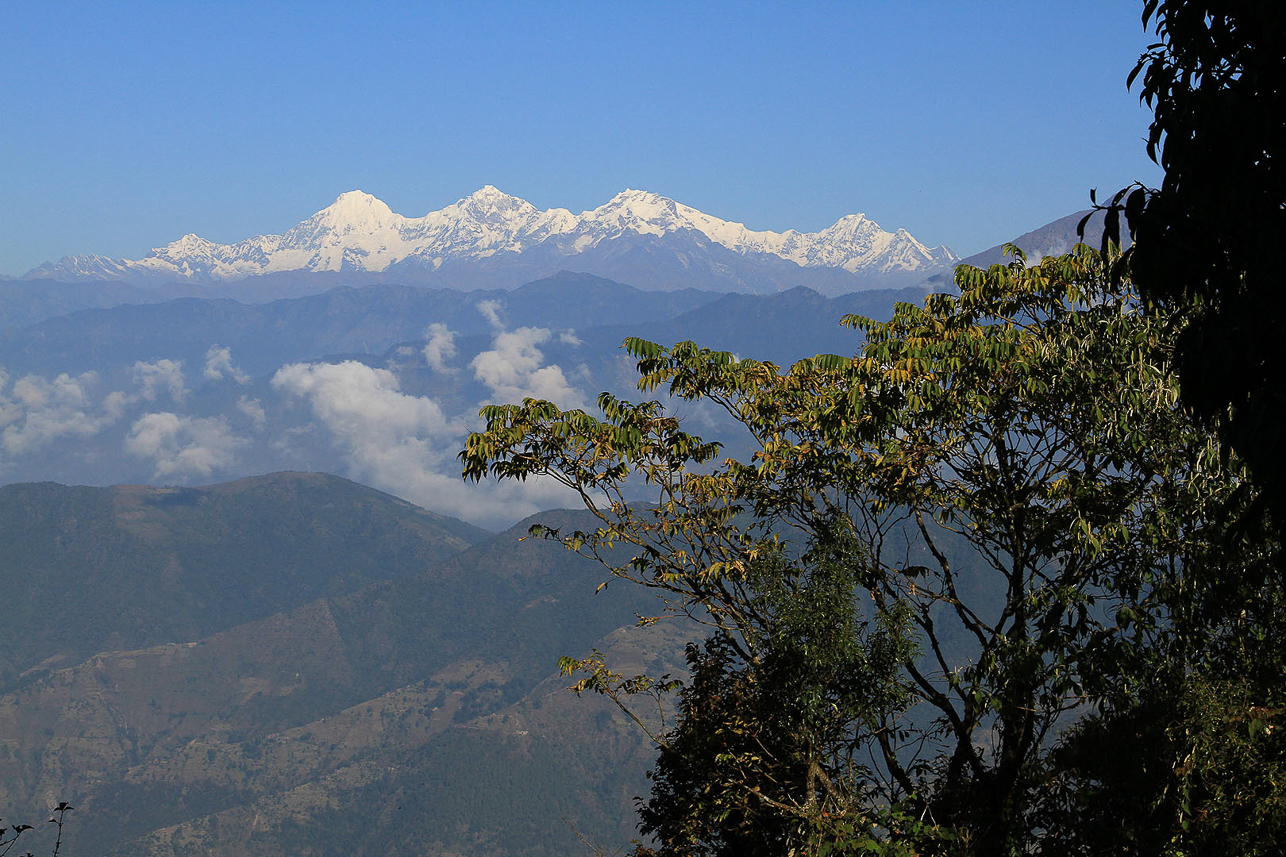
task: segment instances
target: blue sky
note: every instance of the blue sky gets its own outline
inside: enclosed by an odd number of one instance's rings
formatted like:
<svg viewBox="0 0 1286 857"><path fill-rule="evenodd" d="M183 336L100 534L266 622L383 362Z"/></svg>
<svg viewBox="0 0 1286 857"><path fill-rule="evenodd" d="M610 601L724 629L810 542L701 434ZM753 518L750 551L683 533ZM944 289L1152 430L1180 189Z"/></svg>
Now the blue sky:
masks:
<svg viewBox="0 0 1286 857"><path fill-rule="evenodd" d="M1148 41L1137 2L1081 2L583 3L197 3L115 4L110 7L12 0L0 14L0 272L12 275L73 252L135 258L190 231L222 243L285 230L348 190L360 187L407 216L420 216L489 183L544 208L592 209L626 187L648 189L753 229L816 231L853 212L967 255L1087 205L1090 187L1112 191L1133 180L1160 182L1141 142L1149 117L1123 79Z"/></svg>

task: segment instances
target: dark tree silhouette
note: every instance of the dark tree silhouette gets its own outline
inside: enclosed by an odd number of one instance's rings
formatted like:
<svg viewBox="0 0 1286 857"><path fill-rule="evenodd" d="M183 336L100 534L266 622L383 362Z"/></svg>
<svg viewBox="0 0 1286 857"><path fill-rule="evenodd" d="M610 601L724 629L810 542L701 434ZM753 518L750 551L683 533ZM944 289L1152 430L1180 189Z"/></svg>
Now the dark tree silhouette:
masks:
<svg viewBox="0 0 1286 857"><path fill-rule="evenodd" d="M1278 526L1286 522L1286 456L1279 452L1286 435L1286 351L1281 340L1286 327L1286 52L1286 4L1278 0L1195 2L1188 0L1146 0L1142 19L1158 36L1127 79L1131 87L1138 81L1141 100L1155 110L1147 140L1148 153L1166 172L1160 189L1133 186L1118 193L1109 206L1107 239L1119 237L1119 215L1124 211L1135 245L1127 256L1133 280L1145 296L1176 310L1182 330L1176 351L1183 403L1219 429L1223 442L1245 459Z"/></svg>

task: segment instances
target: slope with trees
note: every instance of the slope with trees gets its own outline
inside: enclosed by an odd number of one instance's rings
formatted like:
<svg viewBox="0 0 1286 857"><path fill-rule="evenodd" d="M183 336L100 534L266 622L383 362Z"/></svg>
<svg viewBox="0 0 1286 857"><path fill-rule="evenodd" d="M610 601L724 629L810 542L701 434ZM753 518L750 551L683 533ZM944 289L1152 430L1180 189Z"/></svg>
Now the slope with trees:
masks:
<svg viewBox="0 0 1286 857"><path fill-rule="evenodd" d="M377 581L206 635L121 650L100 650L84 661L37 673L0 697L0 801L13 820L42 818L50 796L68 796L76 806L73 853L115 854L432 853L566 854L577 845L576 828L598 840L628 839L631 801L642 789L649 748L611 712L575 706L554 671L559 653L596 645L616 656L666 669L682 649L666 636L616 634L644 604L640 592L594 596L595 568L552 544L520 538L527 527L492 536L440 562L418 562L414 526L465 527L342 479L298 474L264 480L259 491L239 483L190 492L137 489L146 498L186 497L191 503L160 507L173 518L135 517L184 559L201 549L211 554L207 566L236 599L237 568L219 568L216 557L235 558L218 524L266 514L265 493L282 504L257 532L273 534L271 523L313 517L315 534L351 517L347 542L326 542L333 554L325 569L362 569L387 550L397 557ZM400 521L381 535L382 549L361 538L363 519ZM37 540L30 552L48 563L49 541ZM50 494L77 495L75 489L43 485ZM162 588L151 605L159 610L168 594ZM575 515L554 513L548 519L575 522ZM505 777L488 788L487 777L497 771ZM209 531L194 531L183 524L204 522ZM244 539L249 529L228 528Z"/></svg>
<svg viewBox="0 0 1286 857"><path fill-rule="evenodd" d="M341 478L324 474L275 473L202 488L110 487L67 486L49 483L0 486L0 544L3 548L0 582L8 600L7 633L0 643L0 692L102 651L193 640L327 596L340 596L408 568L419 568L442 561L489 535L483 530Z"/></svg>

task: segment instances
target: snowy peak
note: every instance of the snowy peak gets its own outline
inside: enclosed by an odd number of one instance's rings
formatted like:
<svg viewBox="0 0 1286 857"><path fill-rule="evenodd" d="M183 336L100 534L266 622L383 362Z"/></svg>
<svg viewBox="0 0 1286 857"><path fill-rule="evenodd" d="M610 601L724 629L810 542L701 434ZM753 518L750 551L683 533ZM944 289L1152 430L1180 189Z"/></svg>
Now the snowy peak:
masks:
<svg viewBox="0 0 1286 857"><path fill-rule="evenodd" d="M358 190L353 190L340 195L332 205L314 215L309 221L342 232L368 232L397 227L403 218L399 215L394 214L386 204L374 196Z"/></svg>
<svg viewBox="0 0 1286 857"><path fill-rule="evenodd" d="M621 212L645 219L668 216L673 217L677 215L678 204L674 201L655 193L641 190L626 189L615 196L607 203L593 211L596 213Z"/></svg>
<svg viewBox="0 0 1286 857"><path fill-rule="evenodd" d="M461 210L482 218L498 216L504 217L513 215L526 216L538 213L536 208L525 200L506 194L491 185L487 185L457 202L456 206Z"/></svg>
<svg viewBox="0 0 1286 857"><path fill-rule="evenodd" d="M644 235L660 235L690 226L681 215L678 204L657 194L638 190L625 190L603 205L582 214L576 231L594 234L596 239L619 236L628 232Z"/></svg>
<svg viewBox="0 0 1286 857"><path fill-rule="evenodd" d="M64 282L95 281L122 281L128 279L132 263L96 254L77 254L63 257L58 263L46 262L24 275L23 279L51 279Z"/></svg>
<svg viewBox="0 0 1286 857"><path fill-rule="evenodd" d="M493 186L488 185L441 210L429 214L417 221L424 230L430 231L439 226L450 230L453 224L465 222L493 227L517 235L534 219L538 219L542 213L532 205L524 200L504 193Z"/></svg>
<svg viewBox="0 0 1286 857"><path fill-rule="evenodd" d="M153 249L153 255L176 262L182 259L211 259L219 246L192 233L189 233L162 248Z"/></svg>
<svg viewBox="0 0 1286 857"><path fill-rule="evenodd" d="M68 258L33 270L26 277L69 280L126 279L133 275L215 282L285 271L350 271L382 272L397 264L433 272L446 262L477 261L500 255L518 257L528 253L565 260L561 267L576 267L576 258L601 246L647 238L669 247L686 269L695 262L692 254L724 253L723 261L708 259L708 264L726 270L728 252L752 266L772 257L805 268L833 268L861 275L932 274L958 260L945 246L929 250L903 229L888 233L862 214L845 215L833 225L816 233L753 231L647 190L625 189L600 207L574 215L564 208L541 210L488 184L452 204L418 218L406 218L372 195L357 189L340 194L333 203L281 235L259 235L233 245L220 245L190 233L135 262L89 256Z"/></svg>

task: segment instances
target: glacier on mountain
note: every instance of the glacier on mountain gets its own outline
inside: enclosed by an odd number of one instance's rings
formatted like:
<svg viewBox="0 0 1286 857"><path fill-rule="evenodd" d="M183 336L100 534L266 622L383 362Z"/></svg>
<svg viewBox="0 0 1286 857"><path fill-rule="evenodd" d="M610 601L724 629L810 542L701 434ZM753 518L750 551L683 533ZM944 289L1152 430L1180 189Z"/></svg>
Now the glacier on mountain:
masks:
<svg viewBox="0 0 1286 857"><path fill-rule="evenodd" d="M648 239L677 242L676 251L685 265L689 249L721 248L747 260L772 257L806 268L833 268L860 275L933 274L959 260L947 247L927 248L903 229L890 233L861 214L847 215L828 228L814 233L754 231L645 190L625 190L600 207L576 215L561 207L544 210L489 185L448 206L415 219L394 212L380 199L356 189L342 194L329 206L280 235L261 235L227 246L188 234L138 260L120 260L97 256L73 256L37 267L25 279L47 278L61 281L124 280L137 276L203 282L225 282L281 272L383 272L392 268L434 271L445 263L485 260L508 254L546 254L574 267L576 257L614 242Z"/></svg>

